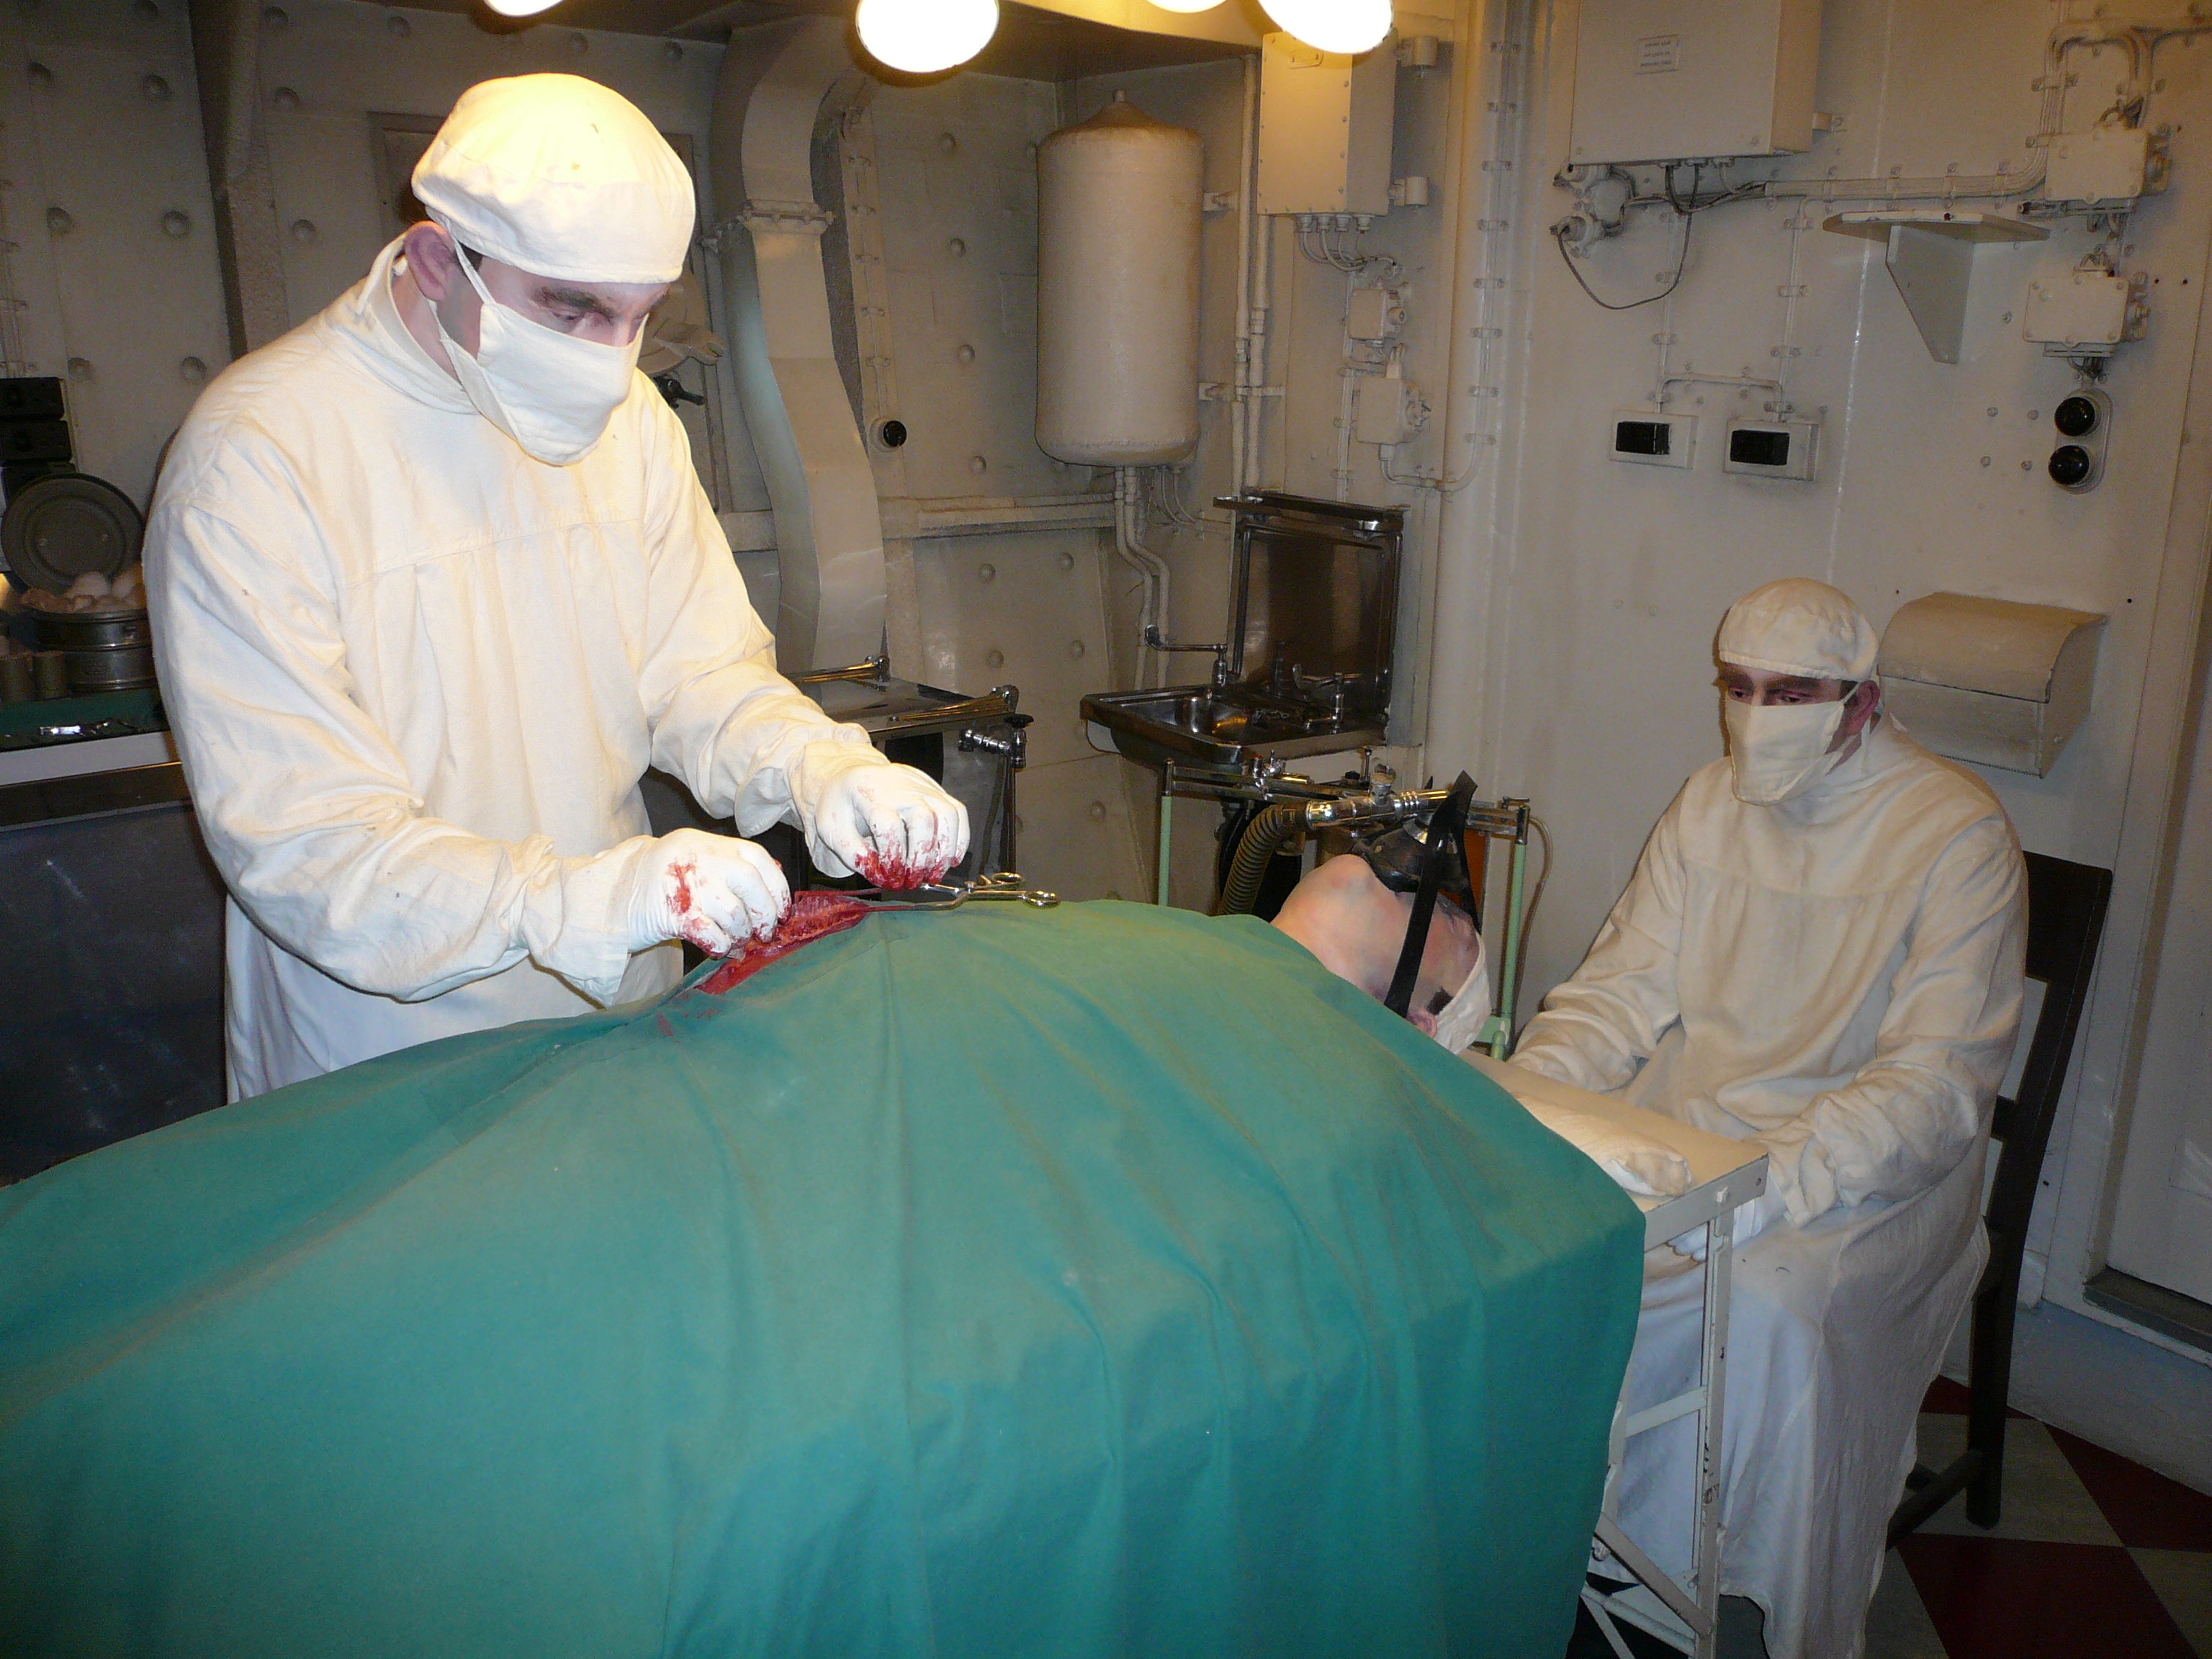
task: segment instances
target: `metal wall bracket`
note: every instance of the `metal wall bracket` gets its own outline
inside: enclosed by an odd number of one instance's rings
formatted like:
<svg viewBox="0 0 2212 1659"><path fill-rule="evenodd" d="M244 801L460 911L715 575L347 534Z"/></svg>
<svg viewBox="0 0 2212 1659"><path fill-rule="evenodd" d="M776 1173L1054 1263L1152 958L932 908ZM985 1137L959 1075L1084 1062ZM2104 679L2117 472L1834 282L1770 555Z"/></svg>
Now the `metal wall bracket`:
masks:
<svg viewBox="0 0 2212 1659"><path fill-rule="evenodd" d="M2045 228L1990 213L1932 209L1850 211L1826 219L1824 229L1886 241L1886 264L1932 356L1940 362L1956 363L1960 359L1975 247L1984 242L2040 241L2050 234Z"/></svg>

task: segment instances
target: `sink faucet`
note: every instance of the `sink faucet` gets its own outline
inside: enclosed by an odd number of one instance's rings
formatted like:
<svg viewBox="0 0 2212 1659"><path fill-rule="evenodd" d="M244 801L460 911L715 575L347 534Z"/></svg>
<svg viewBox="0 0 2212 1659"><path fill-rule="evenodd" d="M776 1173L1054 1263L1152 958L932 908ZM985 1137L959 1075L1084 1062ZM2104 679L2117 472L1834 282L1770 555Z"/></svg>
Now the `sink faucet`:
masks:
<svg viewBox="0 0 2212 1659"><path fill-rule="evenodd" d="M1317 696L1326 697L1331 718L1340 724L1346 715L1349 691L1355 677L1346 673L1316 676L1305 676L1294 665L1290 673L1300 698L1310 699Z"/></svg>
<svg viewBox="0 0 2212 1659"><path fill-rule="evenodd" d="M1144 629L1143 642L1148 648L1164 653L1212 653L1213 659L1210 684L1216 692L1225 689L1231 682L1230 647L1228 642L1203 644L1171 642L1164 637L1156 625L1148 623Z"/></svg>

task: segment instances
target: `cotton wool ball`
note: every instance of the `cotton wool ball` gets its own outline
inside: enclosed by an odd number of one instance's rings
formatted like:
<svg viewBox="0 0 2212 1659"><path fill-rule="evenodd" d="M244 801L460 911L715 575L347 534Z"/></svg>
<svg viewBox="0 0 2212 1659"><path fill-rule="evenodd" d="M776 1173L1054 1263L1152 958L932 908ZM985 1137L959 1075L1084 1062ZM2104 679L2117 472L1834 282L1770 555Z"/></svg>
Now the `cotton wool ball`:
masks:
<svg viewBox="0 0 2212 1659"><path fill-rule="evenodd" d="M86 572L77 576L66 591L64 597L68 599L88 598L96 599L106 597L112 589L108 579L96 572Z"/></svg>

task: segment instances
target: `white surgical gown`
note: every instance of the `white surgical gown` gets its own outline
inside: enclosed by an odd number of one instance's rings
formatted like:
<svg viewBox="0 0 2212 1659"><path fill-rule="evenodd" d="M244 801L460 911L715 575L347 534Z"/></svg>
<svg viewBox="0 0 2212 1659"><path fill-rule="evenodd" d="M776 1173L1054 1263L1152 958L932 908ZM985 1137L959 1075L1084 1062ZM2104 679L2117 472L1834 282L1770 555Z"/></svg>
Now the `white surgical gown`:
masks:
<svg viewBox="0 0 2212 1659"><path fill-rule="evenodd" d="M866 744L775 673L773 641L750 606L672 410L641 376L591 455L568 468L536 463L483 416L405 331L389 289L396 242L359 284L307 324L225 371L196 404L164 466L147 535L148 586L164 694L205 842L228 888L225 1039L234 1098L438 1036L580 1011L672 985L681 962L674 945L629 956L616 848L650 831L638 784L649 764L681 776L706 808L750 834L790 813L790 775L811 743Z"/></svg>
<svg viewBox="0 0 2212 1659"><path fill-rule="evenodd" d="M2010 823L1985 785L1905 739L1886 718L1807 795L1770 807L1736 801L1725 759L1694 774L1656 828L1629 885L1576 975L1553 992L1513 1055L1515 1063L1765 1147L1789 1220L1739 1249L1729 1358L1722 1589L1762 1604L1772 1659L1856 1655L1889 1512L1900 1495L1916 1411L1987 1255L1978 1211L1989 1113L2014 1046L2023 997L2025 872ZM1690 1442L1680 1426L1632 1440L1622 1486L1624 1525L1670 1567L1686 1565ZM1659 1273L1649 1279L1628 1390L1632 1408L1664 1397L1695 1373L1698 1274Z"/></svg>

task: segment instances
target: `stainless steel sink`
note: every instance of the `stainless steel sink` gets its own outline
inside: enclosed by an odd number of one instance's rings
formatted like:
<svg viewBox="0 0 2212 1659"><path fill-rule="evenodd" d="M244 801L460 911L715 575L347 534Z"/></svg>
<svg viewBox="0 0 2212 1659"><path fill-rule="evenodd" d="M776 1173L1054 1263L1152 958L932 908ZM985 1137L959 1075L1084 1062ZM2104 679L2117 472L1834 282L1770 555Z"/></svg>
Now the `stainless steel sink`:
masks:
<svg viewBox="0 0 2212 1659"><path fill-rule="evenodd" d="M1344 750L1381 741L1382 731L1371 716L1356 713L1340 716L1200 686L1087 695L1079 705L1095 745L1113 747L1132 760L1157 768L1170 763L1237 768L1248 755L1295 757Z"/></svg>

